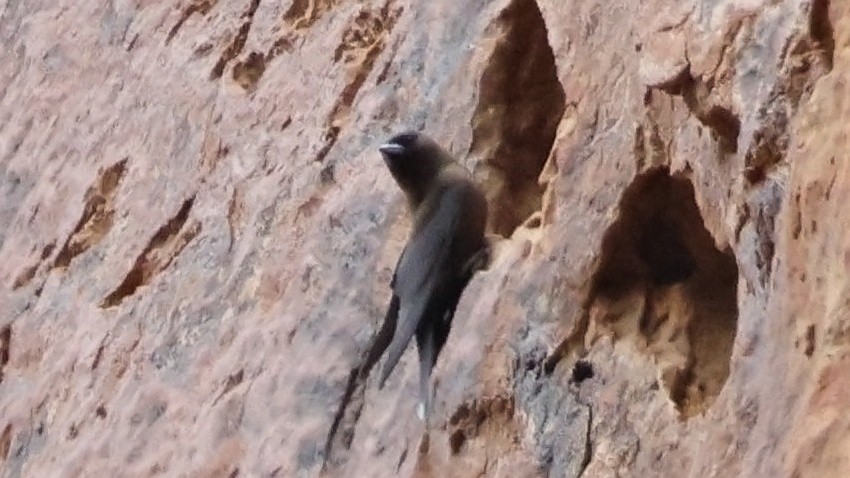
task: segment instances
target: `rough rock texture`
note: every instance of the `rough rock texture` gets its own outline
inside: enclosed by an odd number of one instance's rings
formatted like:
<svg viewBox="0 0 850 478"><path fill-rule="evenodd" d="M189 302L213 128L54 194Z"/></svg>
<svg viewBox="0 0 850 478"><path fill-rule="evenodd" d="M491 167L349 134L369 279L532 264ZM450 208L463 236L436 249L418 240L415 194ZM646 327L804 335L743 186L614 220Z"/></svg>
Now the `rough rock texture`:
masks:
<svg viewBox="0 0 850 478"><path fill-rule="evenodd" d="M468 1L234 0L0 0L0 396L0 464L3 476L585 476L850 476L850 223L850 157L846 153L850 115L850 2L834 0L472 0ZM361 372L389 296L389 280L410 225L400 195L374 148L382 139L405 125L426 130L464 160L487 191L496 255L488 270L475 276L460 303L451 335L435 369L436 409L428 436L415 416L417 367L412 346L383 391Z"/></svg>

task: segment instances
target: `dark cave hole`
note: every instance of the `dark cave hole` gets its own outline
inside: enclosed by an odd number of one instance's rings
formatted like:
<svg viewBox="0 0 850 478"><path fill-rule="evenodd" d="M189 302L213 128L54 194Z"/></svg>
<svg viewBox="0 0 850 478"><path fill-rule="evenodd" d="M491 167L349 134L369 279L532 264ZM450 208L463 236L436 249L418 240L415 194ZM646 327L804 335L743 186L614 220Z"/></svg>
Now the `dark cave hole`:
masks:
<svg viewBox="0 0 850 478"><path fill-rule="evenodd" d="M667 285L677 283L685 280L693 274L696 266L694 259L684 243L678 225L674 219L662 214L658 214L647 219L637 243L637 255L646 267L648 276L651 282L657 285Z"/></svg>
<svg viewBox="0 0 850 478"><path fill-rule="evenodd" d="M821 51L828 72L833 68L835 48L835 40L834 29L830 19L829 11L830 9L830 0L812 0L809 22L809 28L810 34L816 45Z"/></svg>
<svg viewBox="0 0 850 478"><path fill-rule="evenodd" d="M601 317L618 340L631 339L647 353L653 355L668 393L684 419L706 410L720 392L727 378L737 322L737 264L733 252L719 250L704 224L690 180L686 176L670 175L667 168L656 168L637 176L624 193L620 202L619 217L604 234L599 265L592 281L591 307L596 309L595 317Z"/></svg>
<svg viewBox="0 0 850 478"><path fill-rule="evenodd" d="M565 109L565 93L558 79L553 52L548 42L546 25L535 0L514 0L500 14L494 27L500 35L479 84L479 98L472 122L473 136L470 154L481 159L475 174L483 182L490 206L489 224L492 231L504 237L509 237L518 226L540 209L544 187L540 185L538 179L547 160L555 138L557 127Z"/></svg>

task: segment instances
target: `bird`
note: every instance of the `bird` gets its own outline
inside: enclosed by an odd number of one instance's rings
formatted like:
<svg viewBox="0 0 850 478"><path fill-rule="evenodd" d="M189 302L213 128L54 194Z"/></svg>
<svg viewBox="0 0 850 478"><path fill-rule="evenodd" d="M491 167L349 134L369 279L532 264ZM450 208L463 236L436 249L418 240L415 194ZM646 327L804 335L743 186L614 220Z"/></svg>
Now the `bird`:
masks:
<svg viewBox="0 0 850 478"><path fill-rule="evenodd" d="M406 196L408 208L413 217L412 231L395 268L391 282L392 297L382 326L368 360L373 363L387 349L387 358L380 375L379 389L383 387L411 340L415 335L419 361L419 391L421 399L418 409L419 418L427 423L430 412L430 374L447 339L457 304L465 287L475 272L486 267L490 259L490 250L485 234L487 219L487 201L483 192L474 181L469 171L435 141L423 133L406 131L393 136L378 148L391 174Z"/></svg>

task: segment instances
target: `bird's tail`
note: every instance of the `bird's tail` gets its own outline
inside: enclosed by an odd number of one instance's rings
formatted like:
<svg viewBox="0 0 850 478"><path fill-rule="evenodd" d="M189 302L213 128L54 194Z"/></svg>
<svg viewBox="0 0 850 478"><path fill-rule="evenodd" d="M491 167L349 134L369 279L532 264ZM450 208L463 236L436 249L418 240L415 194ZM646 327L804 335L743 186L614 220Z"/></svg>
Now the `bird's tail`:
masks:
<svg viewBox="0 0 850 478"><path fill-rule="evenodd" d="M434 333L434 328L426 326L417 331L417 348L419 353L420 371L419 383L420 385L420 394L422 406L422 416L420 417L427 425L430 414L430 400L431 396L430 389L430 375L434 365L436 357L436 349Z"/></svg>

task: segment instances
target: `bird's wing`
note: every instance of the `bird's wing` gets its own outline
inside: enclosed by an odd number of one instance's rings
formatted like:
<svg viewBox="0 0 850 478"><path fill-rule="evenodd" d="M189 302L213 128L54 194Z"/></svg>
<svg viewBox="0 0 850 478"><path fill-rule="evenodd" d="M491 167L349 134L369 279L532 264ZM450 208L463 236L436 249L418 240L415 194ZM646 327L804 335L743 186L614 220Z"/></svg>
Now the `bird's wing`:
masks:
<svg viewBox="0 0 850 478"><path fill-rule="evenodd" d="M371 370L378 361L391 342L395 332L400 303L398 296L393 294L385 316L384 321L377 335L374 337L371 345L367 352L366 359L360 370L360 374L365 377L369 374Z"/></svg>
<svg viewBox="0 0 850 478"><path fill-rule="evenodd" d="M456 188L447 188L439 198L438 203L424 227L413 236L404 251L396 268L394 290L400 301L400 309L395 333L389 347L388 357L381 374L380 387L397 364L435 295L442 289L443 283L447 278L445 272L449 267L451 244L457 229L462 209L462 192Z"/></svg>

